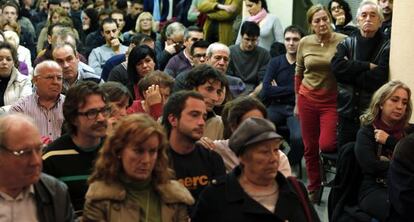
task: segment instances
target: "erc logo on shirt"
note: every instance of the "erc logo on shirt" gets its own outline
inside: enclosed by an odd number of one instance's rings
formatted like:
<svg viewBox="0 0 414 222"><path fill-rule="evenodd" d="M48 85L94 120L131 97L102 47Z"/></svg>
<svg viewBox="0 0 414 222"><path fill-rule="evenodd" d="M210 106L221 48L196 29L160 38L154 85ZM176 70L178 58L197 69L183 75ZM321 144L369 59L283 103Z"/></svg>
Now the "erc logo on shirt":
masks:
<svg viewBox="0 0 414 222"><path fill-rule="evenodd" d="M190 190L194 190L198 188L198 186L204 186L208 185L209 181L208 176L204 175L200 175L202 176L187 177L179 179L177 180L181 183L188 189Z"/></svg>

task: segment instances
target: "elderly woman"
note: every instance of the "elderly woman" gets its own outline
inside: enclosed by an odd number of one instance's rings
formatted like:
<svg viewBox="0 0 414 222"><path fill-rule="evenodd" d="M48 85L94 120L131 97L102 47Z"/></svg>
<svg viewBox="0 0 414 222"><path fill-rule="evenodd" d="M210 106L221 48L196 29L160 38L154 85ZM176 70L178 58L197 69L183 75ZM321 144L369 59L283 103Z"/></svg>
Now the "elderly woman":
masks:
<svg viewBox="0 0 414 222"><path fill-rule="evenodd" d="M346 36L332 31L331 20L328 10L323 6L318 4L311 7L307 12L307 20L310 29L314 34L302 38L298 46L297 55L295 81L296 106L294 110L295 114L299 113L299 118L301 127L304 146L304 155L306 163L306 168L309 181L308 188L311 201L315 202L319 202L319 196L321 181L319 163L319 150L327 152L336 150L336 127L338 116L336 108L337 98L337 86L335 78L331 71L330 64L331 60L335 53L337 44L343 40Z"/></svg>
<svg viewBox="0 0 414 222"><path fill-rule="evenodd" d="M332 24L334 27L335 31L349 36L359 29L352 23L352 17L351 10L349 5L346 1L342 0L331 0L328 4L328 9L332 17Z"/></svg>
<svg viewBox="0 0 414 222"><path fill-rule="evenodd" d="M213 150L219 154L223 159L225 166L227 172L231 172L231 170L239 164L239 160L235 153L230 149L229 144L229 138L232 134L242 122L250 117L262 118L266 118L267 114L265 106L257 99L253 97L247 96L241 96L231 101L227 102L222 112L222 117L224 128L224 140L212 140L206 137L202 137L199 142L201 144L205 147ZM280 163L278 169L284 176L291 176L291 168L287 156L281 151L279 151L280 157Z"/></svg>
<svg viewBox="0 0 414 222"><path fill-rule="evenodd" d="M374 94L368 109L360 118L362 126L358 132L355 148L356 158L362 170L363 178L359 190L359 205L361 209L380 221L385 221L388 215L389 209L389 205L387 187L387 174L394 149L397 143L405 134L404 130L408 125L412 113L411 92L408 86L399 81L391 81L379 88Z"/></svg>
<svg viewBox="0 0 414 222"><path fill-rule="evenodd" d="M1 42L0 45L0 112L7 112L12 104L16 102L19 98L27 96L32 94L32 89L30 80L25 76L20 73L16 67L18 67L18 59L17 52L14 46L7 42Z"/></svg>
<svg viewBox="0 0 414 222"><path fill-rule="evenodd" d="M116 126L113 133L108 137L97 159L94 170L89 180L90 184L86 197L86 201L83 214L83 221L161 221L165 222L174 221L188 222L187 207L195 202L186 188L177 181L172 180L172 170L168 168L168 161L166 153L167 142L163 127L148 115L142 114L135 114L122 119Z"/></svg>
<svg viewBox="0 0 414 222"><path fill-rule="evenodd" d="M251 117L242 122L230 138L229 145L232 150L239 157L240 165L236 168L224 178L207 187L199 197L192 220L193 222L206 221L259 221L263 222L270 221L288 221L292 222L301 221L320 221L309 200L305 194L307 189L301 184L297 184L295 189L293 183L293 179L287 180L278 170L280 160L279 147L282 142L282 137L275 132L275 126L269 121L262 118Z"/></svg>
<svg viewBox="0 0 414 222"><path fill-rule="evenodd" d="M250 16L245 20L250 21L257 23L260 27L260 35L258 41L258 45L264 48L268 51L270 50L271 46L274 42L278 42L283 43L284 40L283 33L284 30L279 19L273 14L269 13L266 0L245 0L245 5ZM240 44L242 37L240 31L236 40L236 44Z"/></svg>

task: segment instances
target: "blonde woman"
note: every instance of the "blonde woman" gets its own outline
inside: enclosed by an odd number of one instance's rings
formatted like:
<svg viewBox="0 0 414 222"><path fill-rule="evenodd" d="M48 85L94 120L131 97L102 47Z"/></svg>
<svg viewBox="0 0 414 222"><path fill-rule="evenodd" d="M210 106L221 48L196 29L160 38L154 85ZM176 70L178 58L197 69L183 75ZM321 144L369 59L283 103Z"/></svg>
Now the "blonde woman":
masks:
<svg viewBox="0 0 414 222"><path fill-rule="evenodd" d="M319 167L319 154L320 150L325 152L336 151L336 126L338 117L336 108L337 102L337 84L335 78L330 69L330 62L336 51L336 45L347 36L342 34L337 33L332 30L330 12L323 6L318 4L311 7L307 13L307 19L310 30L313 34L302 38L299 44L297 52L295 83L296 105L294 113L299 115L299 117L304 145L304 154L309 182L308 188L311 201L318 202L321 183Z"/></svg>

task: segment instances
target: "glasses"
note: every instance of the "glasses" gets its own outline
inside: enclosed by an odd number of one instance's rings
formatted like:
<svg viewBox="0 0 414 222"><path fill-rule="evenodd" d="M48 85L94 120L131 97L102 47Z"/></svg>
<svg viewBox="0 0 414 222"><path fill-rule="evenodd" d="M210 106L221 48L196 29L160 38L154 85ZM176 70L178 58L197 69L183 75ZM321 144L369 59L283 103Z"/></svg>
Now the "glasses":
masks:
<svg viewBox="0 0 414 222"><path fill-rule="evenodd" d="M0 149L14 156L21 158L27 158L33 155L33 153L38 154L36 155L41 155L46 145L42 144L37 147L36 148L16 150L12 150L4 146L0 145Z"/></svg>
<svg viewBox="0 0 414 222"><path fill-rule="evenodd" d="M90 120L95 120L99 114L100 112L104 117L108 117L111 113L111 108L109 107L105 107L101 109L92 109L85 112L78 112L78 115L82 115L87 117Z"/></svg>
<svg viewBox="0 0 414 222"><path fill-rule="evenodd" d="M343 6L339 5L337 6L335 6L331 7L331 11L334 11L343 9Z"/></svg>
<svg viewBox="0 0 414 222"><path fill-rule="evenodd" d="M39 76L37 77L42 78L48 81L54 81L55 79L60 82L61 81L63 81L63 76Z"/></svg>

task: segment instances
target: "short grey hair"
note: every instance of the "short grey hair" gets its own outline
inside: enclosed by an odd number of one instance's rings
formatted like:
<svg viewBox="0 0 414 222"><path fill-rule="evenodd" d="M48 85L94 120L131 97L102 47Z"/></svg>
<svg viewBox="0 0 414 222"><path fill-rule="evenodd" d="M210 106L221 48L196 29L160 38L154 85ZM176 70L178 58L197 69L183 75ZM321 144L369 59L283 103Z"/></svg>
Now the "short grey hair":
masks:
<svg viewBox="0 0 414 222"><path fill-rule="evenodd" d="M173 35L182 34L183 36L186 29L184 25L178 22L174 22L167 26L165 33L165 35L167 38L172 36Z"/></svg>
<svg viewBox="0 0 414 222"><path fill-rule="evenodd" d="M0 117L0 145L7 145L5 144L7 133L11 127L16 125L25 122L30 124L37 129L36 125L34 121L31 117L21 113L7 113L9 114L5 114Z"/></svg>
<svg viewBox="0 0 414 222"><path fill-rule="evenodd" d="M230 50L228 46L222 43L216 42L211 44L210 44L206 51L206 53L207 57L211 57L216 51L222 50L227 52L230 57Z"/></svg>
<svg viewBox="0 0 414 222"><path fill-rule="evenodd" d="M61 73L62 71L62 69L58 63L52 60L47 60L43 61L37 65L36 66L33 73L33 76L37 76L41 74L41 70L43 70L45 68L52 68L60 70Z"/></svg>
<svg viewBox="0 0 414 222"><path fill-rule="evenodd" d="M384 17L383 12L380 6L376 3L369 0L365 0L361 2L357 10L356 16L357 20L358 18L362 13L362 8L367 5L369 5L374 6L379 17L381 22L385 21L384 20Z"/></svg>

